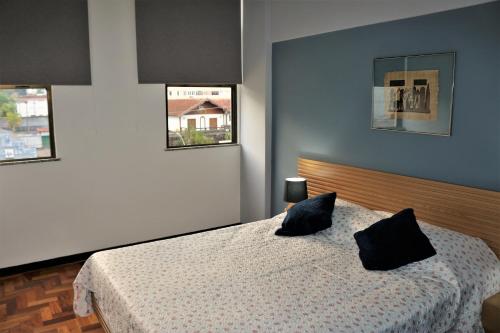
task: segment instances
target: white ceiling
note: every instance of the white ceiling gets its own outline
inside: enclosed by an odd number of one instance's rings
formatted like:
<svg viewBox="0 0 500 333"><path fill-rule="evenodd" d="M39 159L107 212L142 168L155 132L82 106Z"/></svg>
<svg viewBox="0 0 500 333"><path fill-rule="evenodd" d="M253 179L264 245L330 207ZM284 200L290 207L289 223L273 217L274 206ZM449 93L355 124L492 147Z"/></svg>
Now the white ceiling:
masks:
<svg viewBox="0 0 500 333"><path fill-rule="evenodd" d="M490 2L492 0L271 0L271 38L273 42L285 40L354 27L406 18Z"/></svg>

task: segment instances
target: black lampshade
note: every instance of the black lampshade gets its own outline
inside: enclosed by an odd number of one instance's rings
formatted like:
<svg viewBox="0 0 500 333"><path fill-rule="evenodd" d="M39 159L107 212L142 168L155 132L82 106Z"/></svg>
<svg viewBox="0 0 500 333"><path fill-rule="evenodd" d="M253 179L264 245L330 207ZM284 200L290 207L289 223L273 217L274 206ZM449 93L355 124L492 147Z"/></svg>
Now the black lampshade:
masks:
<svg viewBox="0 0 500 333"><path fill-rule="evenodd" d="M305 178L297 177L292 178L286 178L285 182L284 201L291 203L295 203L299 202L308 198L307 189L307 182Z"/></svg>

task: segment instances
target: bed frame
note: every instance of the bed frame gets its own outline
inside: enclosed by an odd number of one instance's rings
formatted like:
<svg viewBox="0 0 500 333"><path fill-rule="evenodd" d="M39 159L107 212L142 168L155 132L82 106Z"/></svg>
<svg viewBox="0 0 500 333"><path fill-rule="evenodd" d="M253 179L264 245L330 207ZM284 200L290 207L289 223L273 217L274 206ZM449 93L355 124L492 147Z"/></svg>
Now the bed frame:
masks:
<svg viewBox="0 0 500 333"><path fill-rule="evenodd" d="M102 312L99 306L93 293L91 295L92 300L92 304L94 311L95 314L105 333L111 333L111 331L108 326L103 317Z"/></svg>
<svg viewBox="0 0 500 333"><path fill-rule="evenodd" d="M337 192L337 197L356 203L373 210L381 210L393 212L410 207L414 209L417 218L429 223L483 239L498 257L500 256L500 192L491 191L417 178L337 164L298 158L298 175L307 179L308 190L310 197L327 192Z"/></svg>
<svg viewBox="0 0 500 333"><path fill-rule="evenodd" d="M309 196L313 196L327 192L337 192L338 197L361 205L374 210L382 210L393 212L409 207L413 208L418 218L432 224L451 229L469 235L482 238L487 243L497 256L500 256L500 192L490 191L440 182L404 176L343 165L298 158L298 175L307 179ZM495 332L500 322L496 315L500 300L500 293L485 301L483 308L483 326L487 332ZM106 333L111 333L93 294L92 296L93 306L97 317Z"/></svg>

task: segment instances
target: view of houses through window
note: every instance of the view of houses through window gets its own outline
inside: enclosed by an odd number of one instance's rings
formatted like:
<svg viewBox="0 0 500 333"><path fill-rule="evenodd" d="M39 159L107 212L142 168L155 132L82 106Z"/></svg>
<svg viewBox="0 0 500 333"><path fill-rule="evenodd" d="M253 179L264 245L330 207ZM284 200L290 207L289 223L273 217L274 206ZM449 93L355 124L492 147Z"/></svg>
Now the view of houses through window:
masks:
<svg viewBox="0 0 500 333"><path fill-rule="evenodd" d="M21 87L0 86L0 162L20 160L25 160L54 157L52 139L50 113L49 109L50 97L50 87Z"/></svg>
<svg viewBox="0 0 500 333"><path fill-rule="evenodd" d="M217 86L210 87L176 86L167 86L167 106L168 148L233 143L235 134L233 127L234 117L233 110L233 99L235 95L235 86L227 86L223 87Z"/></svg>

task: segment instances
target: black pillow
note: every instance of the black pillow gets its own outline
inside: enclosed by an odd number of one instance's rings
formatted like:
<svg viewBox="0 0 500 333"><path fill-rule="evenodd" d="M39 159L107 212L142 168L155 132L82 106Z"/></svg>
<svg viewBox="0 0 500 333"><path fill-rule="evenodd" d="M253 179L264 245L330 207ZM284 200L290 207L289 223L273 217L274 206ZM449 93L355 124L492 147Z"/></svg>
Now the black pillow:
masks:
<svg viewBox="0 0 500 333"><path fill-rule="evenodd" d="M304 200L296 204L288 210L287 214L282 224L282 227L276 230L275 234L281 236L298 236L312 234L324 229L331 227L332 223L331 218L336 198L336 193L321 194L313 198Z"/></svg>
<svg viewBox="0 0 500 333"><path fill-rule="evenodd" d="M426 235L420 230L412 208L407 208L397 213L389 218L383 219L367 228L354 234L354 236L359 248L359 255L363 265L368 270L389 270L431 257L436 254L435 250Z"/></svg>

